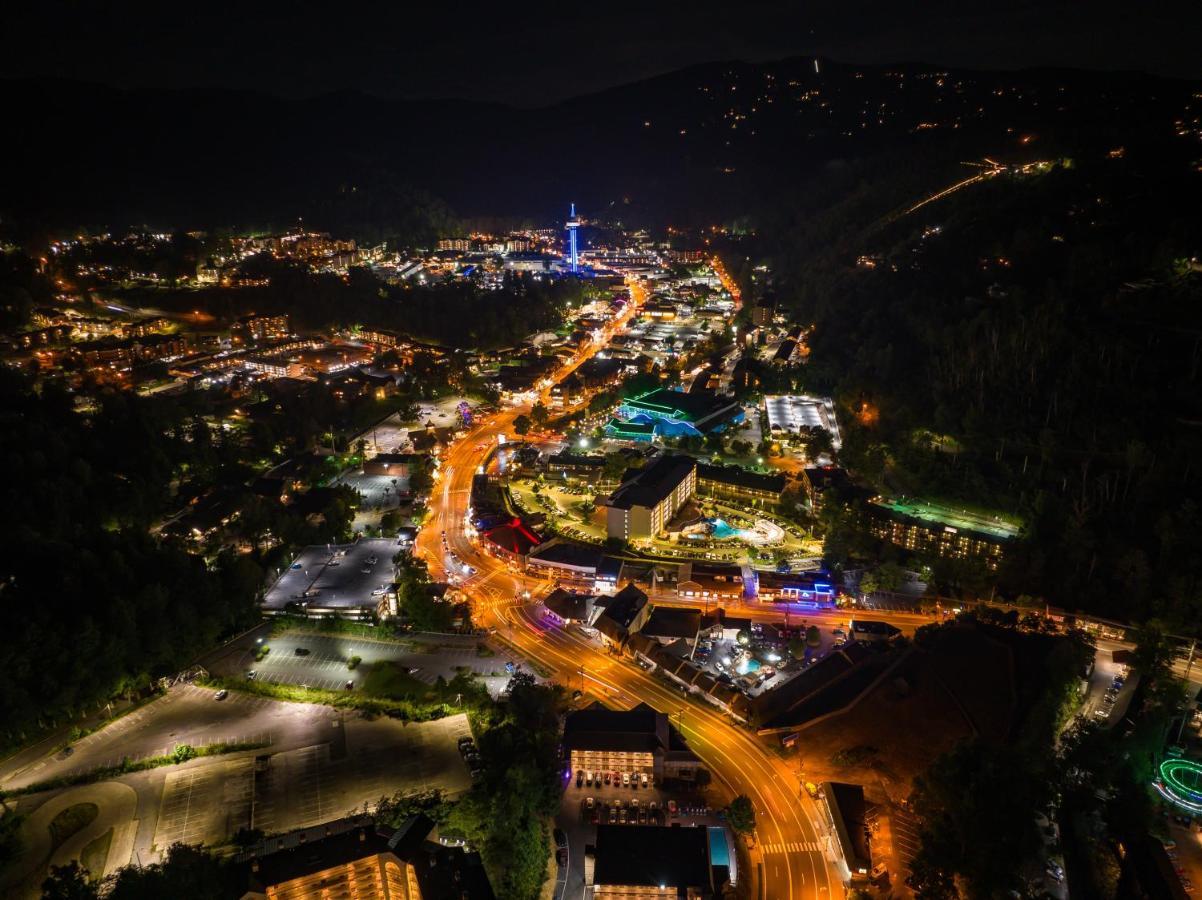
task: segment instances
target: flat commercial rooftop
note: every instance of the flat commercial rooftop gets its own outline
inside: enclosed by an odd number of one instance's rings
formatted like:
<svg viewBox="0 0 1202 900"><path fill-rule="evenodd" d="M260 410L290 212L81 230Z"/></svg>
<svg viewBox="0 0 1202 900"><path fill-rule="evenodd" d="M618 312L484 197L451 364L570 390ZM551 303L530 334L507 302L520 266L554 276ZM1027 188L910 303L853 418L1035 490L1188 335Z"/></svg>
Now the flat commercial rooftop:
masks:
<svg viewBox="0 0 1202 900"><path fill-rule="evenodd" d="M966 531L975 532L1004 540L1016 539L1021 529L1021 524L997 515L916 499L880 499L873 501L876 505L898 515Z"/></svg>
<svg viewBox="0 0 1202 900"><path fill-rule="evenodd" d="M395 539L362 539L350 545L318 545L305 548L264 596L263 609L270 611L283 611L289 603L306 601L310 608L339 609L376 608L381 595L372 592L390 587L393 580L393 558L398 549ZM372 556L377 560L374 564L368 564Z"/></svg>
<svg viewBox="0 0 1202 900"><path fill-rule="evenodd" d="M764 399L770 430L795 433L802 428L820 427L831 433L833 446L837 450L842 445L832 399L801 395L767 395Z"/></svg>

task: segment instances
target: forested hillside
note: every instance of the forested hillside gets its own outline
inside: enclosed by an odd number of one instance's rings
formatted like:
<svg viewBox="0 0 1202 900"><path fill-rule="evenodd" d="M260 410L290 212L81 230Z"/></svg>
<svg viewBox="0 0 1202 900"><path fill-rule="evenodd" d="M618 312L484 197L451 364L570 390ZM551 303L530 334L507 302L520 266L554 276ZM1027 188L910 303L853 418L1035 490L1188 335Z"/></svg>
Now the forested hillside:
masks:
<svg viewBox="0 0 1202 900"><path fill-rule="evenodd" d="M805 382L836 393L849 417L844 462L883 489L965 502L1016 515L1026 523L1025 541L1007 558L1000 579L1003 591L1044 596L1049 602L1132 618L1163 614L1187 621L1202 611L1202 266L1201 176L1186 144L1170 145L1165 133L1134 138L1145 143L1048 158L1045 166L1015 168L1041 159L1038 147L1011 152L1012 168L899 217L899 191L932 170L912 159L900 168L883 159L859 170L858 181L793 234L781 231L776 253L781 296L801 321L815 324ZM971 176L948 168L945 183Z"/></svg>

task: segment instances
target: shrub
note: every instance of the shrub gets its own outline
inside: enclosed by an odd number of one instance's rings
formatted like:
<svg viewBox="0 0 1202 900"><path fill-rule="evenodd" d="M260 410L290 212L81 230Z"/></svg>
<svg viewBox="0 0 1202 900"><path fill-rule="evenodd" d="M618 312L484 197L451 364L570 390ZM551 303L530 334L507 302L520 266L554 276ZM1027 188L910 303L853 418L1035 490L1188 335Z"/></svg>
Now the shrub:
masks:
<svg viewBox="0 0 1202 900"><path fill-rule="evenodd" d="M172 758L176 763L181 763L196 758L197 754L197 750L193 746L186 744L179 744L173 749Z"/></svg>

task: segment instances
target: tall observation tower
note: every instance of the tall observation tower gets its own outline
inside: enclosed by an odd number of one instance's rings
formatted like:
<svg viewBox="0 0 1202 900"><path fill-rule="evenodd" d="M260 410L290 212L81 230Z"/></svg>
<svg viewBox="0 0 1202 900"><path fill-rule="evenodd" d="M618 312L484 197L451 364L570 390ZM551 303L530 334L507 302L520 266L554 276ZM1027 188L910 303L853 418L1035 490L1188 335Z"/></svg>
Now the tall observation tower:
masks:
<svg viewBox="0 0 1202 900"><path fill-rule="evenodd" d="M575 211L575 206L573 202L570 206L570 215L566 225L569 243L569 258L571 271L574 273L578 272L579 262L577 240L577 233L580 223Z"/></svg>

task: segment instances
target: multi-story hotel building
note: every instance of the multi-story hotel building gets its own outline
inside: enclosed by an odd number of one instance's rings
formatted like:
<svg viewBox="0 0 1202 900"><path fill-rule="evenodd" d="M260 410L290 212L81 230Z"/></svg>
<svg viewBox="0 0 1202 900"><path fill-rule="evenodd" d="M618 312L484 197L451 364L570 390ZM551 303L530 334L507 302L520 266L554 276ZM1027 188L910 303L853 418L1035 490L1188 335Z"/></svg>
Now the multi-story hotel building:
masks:
<svg viewBox="0 0 1202 900"><path fill-rule="evenodd" d="M673 516L693 494L696 488L696 462L691 457L676 455L660 457L644 468L632 474L612 493L607 502L607 537L626 541L637 538L651 537L662 533Z"/></svg>

